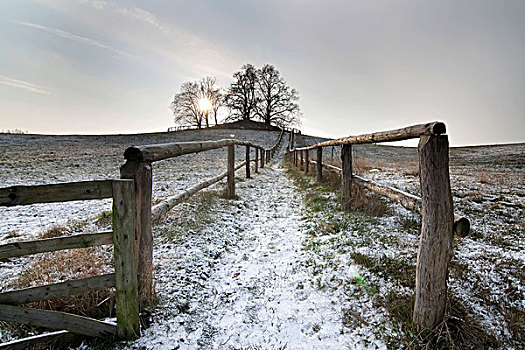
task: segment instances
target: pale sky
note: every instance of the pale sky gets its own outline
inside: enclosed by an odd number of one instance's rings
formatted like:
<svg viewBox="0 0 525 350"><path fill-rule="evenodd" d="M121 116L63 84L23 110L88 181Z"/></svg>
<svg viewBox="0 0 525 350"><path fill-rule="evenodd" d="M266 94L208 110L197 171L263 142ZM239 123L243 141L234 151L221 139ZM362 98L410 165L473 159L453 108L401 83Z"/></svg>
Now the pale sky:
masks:
<svg viewBox="0 0 525 350"><path fill-rule="evenodd" d="M169 104L183 82L213 75L225 89L232 80L232 74L248 62L259 67L267 63L274 64L289 85L298 90L303 117L302 132L319 136L339 137L389 129L436 120L446 122L452 146L525 141L525 1L483 0L394 1L306 0L210 0L106 1L84 0L0 0L0 130L21 129L36 133L61 134L101 134L164 131L174 123Z"/></svg>

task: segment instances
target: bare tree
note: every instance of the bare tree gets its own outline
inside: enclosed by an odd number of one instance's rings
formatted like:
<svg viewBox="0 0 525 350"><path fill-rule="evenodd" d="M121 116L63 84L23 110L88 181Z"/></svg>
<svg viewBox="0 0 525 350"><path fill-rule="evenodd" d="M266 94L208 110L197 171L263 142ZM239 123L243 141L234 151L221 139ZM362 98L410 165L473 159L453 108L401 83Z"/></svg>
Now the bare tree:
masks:
<svg viewBox="0 0 525 350"><path fill-rule="evenodd" d="M257 73L256 89L258 102L256 110L256 116L268 125L276 125L280 127L296 125L300 124L300 111L297 102L299 98L296 90L289 87L280 75L279 71L272 65L266 64Z"/></svg>
<svg viewBox="0 0 525 350"><path fill-rule="evenodd" d="M198 81L182 83L180 92L175 95L171 105L174 115L176 124L189 124L201 129L203 124L208 128L210 124L209 118L212 113L215 118L215 122L217 125L217 113L222 104L220 89L216 87L216 78L210 77L206 77Z"/></svg>
<svg viewBox="0 0 525 350"><path fill-rule="evenodd" d="M173 111L175 124L188 124L193 126L197 126L198 130L202 128L202 122L203 114L199 106L200 92L200 85L196 82L186 82L181 85L180 92L174 96L174 98L170 106Z"/></svg>
<svg viewBox="0 0 525 350"><path fill-rule="evenodd" d="M255 113L257 101L256 91L257 71L255 67L251 64L245 64L239 72L235 72L233 76L235 80L230 87L226 99L226 104L230 110L230 116L226 119L231 121L240 120L248 120L252 119Z"/></svg>

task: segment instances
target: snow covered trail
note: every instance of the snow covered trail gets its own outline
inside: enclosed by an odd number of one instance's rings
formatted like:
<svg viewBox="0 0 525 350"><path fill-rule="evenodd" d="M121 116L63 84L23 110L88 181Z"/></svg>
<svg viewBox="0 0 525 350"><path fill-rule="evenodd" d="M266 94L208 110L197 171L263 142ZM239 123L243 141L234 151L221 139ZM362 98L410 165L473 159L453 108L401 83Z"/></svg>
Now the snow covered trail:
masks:
<svg viewBox="0 0 525 350"><path fill-rule="evenodd" d="M296 189L279 164L286 146L282 146L280 155L251 179L237 183L238 200L230 201L222 199L210 209L217 211L211 224L198 232L191 232L176 242L168 241L155 248L157 286L160 303L153 316L153 323L136 342L126 344L126 348L167 349L350 349L364 347L354 345L350 333L343 330L341 296L316 287L306 263L310 253L301 248L306 228L302 214L303 205ZM375 349L384 347L371 340L370 348ZM169 224L161 229L170 229Z"/></svg>

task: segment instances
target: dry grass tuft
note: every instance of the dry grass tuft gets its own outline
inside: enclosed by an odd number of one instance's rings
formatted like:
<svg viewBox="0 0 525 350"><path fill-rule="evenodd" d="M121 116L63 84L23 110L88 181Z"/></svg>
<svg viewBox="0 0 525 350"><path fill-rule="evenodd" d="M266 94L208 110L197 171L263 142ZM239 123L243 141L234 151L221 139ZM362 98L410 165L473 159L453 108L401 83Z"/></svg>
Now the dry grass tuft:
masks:
<svg viewBox="0 0 525 350"><path fill-rule="evenodd" d="M93 248L74 249L41 254L39 258L34 259L32 264L21 273L18 279L11 283L10 287L14 289L21 289L70 280L91 277L111 272L113 254L110 248L93 247ZM27 304L30 307L67 312L95 318L110 317L115 295L109 290L93 291L63 299L55 299Z"/></svg>
<svg viewBox="0 0 525 350"><path fill-rule="evenodd" d="M367 192L364 188L354 183L352 184L351 209L372 216L382 216L386 214L388 210L388 206L387 205L378 194L368 191Z"/></svg>

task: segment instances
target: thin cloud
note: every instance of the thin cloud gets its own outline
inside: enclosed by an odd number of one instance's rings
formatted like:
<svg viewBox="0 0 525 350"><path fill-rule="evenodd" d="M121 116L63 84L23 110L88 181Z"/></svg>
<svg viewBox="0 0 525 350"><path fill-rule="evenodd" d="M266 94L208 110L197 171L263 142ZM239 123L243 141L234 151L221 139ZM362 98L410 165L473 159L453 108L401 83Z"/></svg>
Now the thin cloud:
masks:
<svg viewBox="0 0 525 350"><path fill-rule="evenodd" d="M17 79L14 79L10 78L0 75L0 84L18 88L31 92L46 95L50 95L49 89L45 87L29 82Z"/></svg>
<svg viewBox="0 0 525 350"><path fill-rule="evenodd" d="M16 24L40 30L71 40L86 44L92 46L108 50L123 56L131 56L130 54L124 51L115 48L111 46L96 40L71 33L60 29L52 28L28 22L21 22L15 21Z"/></svg>
<svg viewBox="0 0 525 350"><path fill-rule="evenodd" d="M114 1L108 2L109 1L89 0L84 0L83 3L89 5L97 10L101 11L109 8L115 11L119 14L129 19L141 21L153 26L162 31L166 33L170 32L168 26L162 23L157 19L155 15L150 12L139 7L128 8L121 5Z"/></svg>

